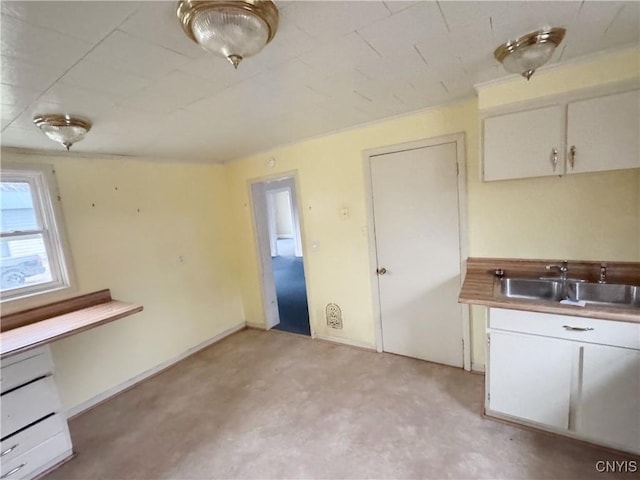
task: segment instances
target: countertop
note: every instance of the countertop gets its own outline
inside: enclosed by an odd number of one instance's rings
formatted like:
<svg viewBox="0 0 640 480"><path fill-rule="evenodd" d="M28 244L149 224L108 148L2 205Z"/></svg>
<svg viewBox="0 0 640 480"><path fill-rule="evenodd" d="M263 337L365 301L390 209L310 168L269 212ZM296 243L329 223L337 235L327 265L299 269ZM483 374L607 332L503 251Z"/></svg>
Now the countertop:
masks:
<svg viewBox="0 0 640 480"><path fill-rule="evenodd" d="M107 289L96 293L23 312L12 315L16 316L31 317L37 320L32 323L7 330L0 333L0 358L6 357L95 327L116 320L132 315L143 310L143 306L111 299L110 293ZM43 319L37 318L42 312L55 312L66 312ZM73 311L68 311L64 306L72 304L81 307Z"/></svg>
<svg viewBox="0 0 640 480"><path fill-rule="evenodd" d="M594 306L588 304L584 307L562 304L555 302L508 298L494 295L495 269L499 268L504 270L507 276L535 277L546 274L545 265L558 264L563 260L484 258L468 258L467 269L459 297L459 302L490 307L558 314L629 322L640 323L640 309ZM640 286L640 263L632 262L607 262L608 283L626 283ZM599 272L600 262L578 261L569 261L569 276L595 282Z"/></svg>

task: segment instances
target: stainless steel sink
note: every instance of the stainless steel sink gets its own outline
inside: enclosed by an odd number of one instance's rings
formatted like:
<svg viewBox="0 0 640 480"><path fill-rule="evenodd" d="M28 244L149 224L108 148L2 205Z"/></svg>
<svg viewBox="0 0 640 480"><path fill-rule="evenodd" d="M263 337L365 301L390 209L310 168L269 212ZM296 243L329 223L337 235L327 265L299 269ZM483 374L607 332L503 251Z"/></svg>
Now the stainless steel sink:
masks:
<svg viewBox="0 0 640 480"><path fill-rule="evenodd" d="M502 278L499 282L499 289L501 294L510 298L518 298L534 300L561 301L565 296L565 289L562 281L542 279L516 278Z"/></svg>
<svg viewBox="0 0 640 480"><path fill-rule="evenodd" d="M617 284L609 284L589 283L580 279L535 278L503 277L496 280L496 294L509 298L558 302L566 298L575 301L583 301L592 305L634 308L640 308L640 286Z"/></svg>
<svg viewBox="0 0 640 480"><path fill-rule="evenodd" d="M577 283L568 282L567 287L567 293L568 297L574 300L605 306L619 306L640 307L640 287L631 285L617 284Z"/></svg>

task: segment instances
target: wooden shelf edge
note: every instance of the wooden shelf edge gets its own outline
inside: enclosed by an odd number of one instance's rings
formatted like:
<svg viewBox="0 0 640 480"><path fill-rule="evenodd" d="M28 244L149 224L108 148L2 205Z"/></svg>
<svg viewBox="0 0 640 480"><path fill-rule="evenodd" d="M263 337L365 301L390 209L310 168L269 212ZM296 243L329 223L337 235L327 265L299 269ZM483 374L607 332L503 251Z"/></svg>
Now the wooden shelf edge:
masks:
<svg viewBox="0 0 640 480"><path fill-rule="evenodd" d="M17 328L0 333L0 359L11 355L82 332L87 330L134 314L144 310L142 305L128 303L114 300L98 304Z"/></svg>

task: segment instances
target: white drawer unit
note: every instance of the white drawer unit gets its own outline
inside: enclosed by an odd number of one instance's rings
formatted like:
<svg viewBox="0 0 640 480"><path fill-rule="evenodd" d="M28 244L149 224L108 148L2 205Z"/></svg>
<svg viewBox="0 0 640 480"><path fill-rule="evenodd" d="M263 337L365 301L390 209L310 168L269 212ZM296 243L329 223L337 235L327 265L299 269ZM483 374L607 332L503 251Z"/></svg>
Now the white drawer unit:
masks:
<svg viewBox="0 0 640 480"><path fill-rule="evenodd" d="M30 479L44 472L72 455L72 445L66 420L61 411L61 405L53 375L54 368L49 347L45 346L12 356L2 361L2 369L0 407L1 432L0 447L0 479Z"/></svg>
<svg viewBox="0 0 640 480"><path fill-rule="evenodd" d="M485 407L487 415L506 419L636 454L640 454L640 324L635 323L502 309L491 309L489 317L486 387L487 393Z"/></svg>
<svg viewBox="0 0 640 480"><path fill-rule="evenodd" d="M0 461L4 464L23 454L43 442L59 433L68 431L66 420L59 414L55 414L37 423L31 427L19 432L4 439L0 443Z"/></svg>
<svg viewBox="0 0 640 480"><path fill-rule="evenodd" d="M29 425L42 419L47 416L60 410L60 404L55 384L52 377L49 376L28 384L3 395L1 399L2 407L1 417L2 421L1 427L2 439Z"/></svg>
<svg viewBox="0 0 640 480"><path fill-rule="evenodd" d="M48 469L52 467L72 454L71 448L72 448L70 439L68 435L64 433L59 433L14 459L0 464L0 478L14 480L24 480L33 478Z"/></svg>
<svg viewBox="0 0 640 480"><path fill-rule="evenodd" d="M23 353L14 357L9 357L7 361L3 361L0 371L0 379L1 393L5 393L9 390L13 389L33 380L49 375L53 374L53 364L49 348L37 348Z"/></svg>

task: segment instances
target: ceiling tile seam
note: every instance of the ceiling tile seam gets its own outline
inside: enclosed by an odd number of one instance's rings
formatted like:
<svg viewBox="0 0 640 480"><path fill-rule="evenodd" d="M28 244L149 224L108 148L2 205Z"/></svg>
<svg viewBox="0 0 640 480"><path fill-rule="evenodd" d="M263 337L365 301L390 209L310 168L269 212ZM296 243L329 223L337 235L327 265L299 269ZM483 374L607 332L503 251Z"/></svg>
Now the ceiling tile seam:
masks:
<svg viewBox="0 0 640 480"><path fill-rule="evenodd" d="M577 18L580 14L584 5L586 0L582 0L578 8L578 11L576 16Z"/></svg>
<svg viewBox="0 0 640 480"><path fill-rule="evenodd" d="M21 111L19 115L6 125L2 130L3 131L14 123L18 117L22 115L34 105L36 105L51 89L55 85L72 69L77 65L102 43L116 30L134 14L138 11L139 7L134 10L117 26L96 43L82 56L68 68L59 76L45 89L42 92L35 100L30 103ZM75 38L74 36L69 38Z"/></svg>
<svg viewBox="0 0 640 480"><path fill-rule="evenodd" d="M613 24L617 19L625 8L627 6L623 4L619 8L607 26L604 30L602 37L605 37L609 30Z"/></svg>
<svg viewBox="0 0 640 480"><path fill-rule="evenodd" d="M383 58L382 54L377 50L356 30L355 29L355 34L373 51L381 58Z"/></svg>
<svg viewBox="0 0 640 480"><path fill-rule="evenodd" d="M203 57L192 57L174 49L164 45L162 45L140 36L132 32L123 30L120 27L123 25L121 23L116 30L120 33L130 36L136 39L166 50L179 55L183 56L192 60L197 60ZM202 49L203 53L207 52L203 49Z"/></svg>
<svg viewBox="0 0 640 480"><path fill-rule="evenodd" d="M413 47L422 60L424 62L425 66L429 66L429 64L424 56L417 45L418 44L414 44Z"/></svg>
<svg viewBox="0 0 640 480"><path fill-rule="evenodd" d="M558 58L558 62L560 62L562 60L565 50L567 46L567 44L565 44L562 49Z"/></svg>
<svg viewBox="0 0 640 480"><path fill-rule="evenodd" d="M448 32L451 32L448 22L440 4L440 0L436 0L436 4L441 15L443 21L446 27Z"/></svg>
<svg viewBox="0 0 640 480"><path fill-rule="evenodd" d="M6 16L37 29L40 29L60 35L76 41L79 41L87 43L92 43L89 40L52 28L48 26L41 25L24 20L23 19L9 13L2 13L2 16Z"/></svg>

